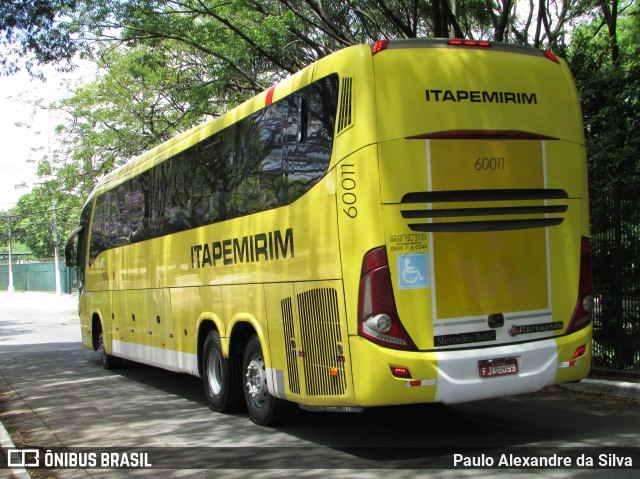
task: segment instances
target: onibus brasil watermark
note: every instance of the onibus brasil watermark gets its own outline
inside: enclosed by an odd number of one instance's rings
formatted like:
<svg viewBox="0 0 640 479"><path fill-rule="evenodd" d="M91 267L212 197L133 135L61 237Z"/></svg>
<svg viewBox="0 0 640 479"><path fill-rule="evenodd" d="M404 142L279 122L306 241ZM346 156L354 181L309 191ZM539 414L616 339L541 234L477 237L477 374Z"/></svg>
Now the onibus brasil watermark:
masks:
<svg viewBox="0 0 640 479"><path fill-rule="evenodd" d="M640 469L640 448L635 446L582 448L562 447L505 447L501 448L437 447L357 447L336 449L331 447L312 446L296 447L260 447L258 452L255 447L208 447L204 446L186 447L114 447L104 448L82 447L60 448L53 447L45 448L23 446L22 448L3 449L8 462L4 462L0 453L0 468L53 469L169 469L183 468L208 470L215 469L299 469L303 463L303 469L417 469L590 469ZM292 461L292 456L302 460Z"/></svg>
<svg viewBox="0 0 640 479"><path fill-rule="evenodd" d="M149 453L136 451L129 452L117 451L78 451L42 450L35 448L28 448L20 449L10 447L7 451L7 465L11 468L19 467L24 468L107 468L111 469L128 468L149 468L153 467L149 457Z"/></svg>

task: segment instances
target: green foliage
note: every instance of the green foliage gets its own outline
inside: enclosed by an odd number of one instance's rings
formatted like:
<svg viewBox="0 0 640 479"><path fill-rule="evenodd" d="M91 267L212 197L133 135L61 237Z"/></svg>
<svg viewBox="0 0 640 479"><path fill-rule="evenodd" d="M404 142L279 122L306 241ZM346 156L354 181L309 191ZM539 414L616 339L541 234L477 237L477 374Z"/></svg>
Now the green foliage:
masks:
<svg viewBox="0 0 640 479"><path fill-rule="evenodd" d="M638 2L629 2L626 16L620 16L619 28L622 33L615 40L619 48L619 57L614 61L611 48L612 39L606 30L602 28L603 18L595 16L593 21L578 28L574 33L571 47L568 52L569 63L579 92L584 118L585 133L588 149L588 159L590 187L592 194L606 194L614 190L640 187L640 138L637 133L640 127L640 56L636 41L640 33L638 15Z"/></svg>
<svg viewBox="0 0 640 479"><path fill-rule="evenodd" d="M451 36L492 39L548 47L568 57L583 103L592 189L600 191L638 183L640 177L638 127L640 9L637 0L587 0L528 2L509 0L466 0L453 3L445 0L40 0L28 0L2 3L0 9L0 34L8 54L2 59L4 70L19 68L19 56L41 63L65 61L76 51L97 62L98 78L51 107L65 112L67 120L57 127L57 145L39 158L39 174L48 179L43 190L26 196L18 206L21 213L44 211L40 226L20 224L19 234L39 236L30 242L37 251L49 251L51 201L78 208L99 177L137 154L208 118L213 117L270 86L277 80L330 53L354 43L365 43L384 38ZM619 58L613 59L613 44L619 48Z"/></svg>
<svg viewBox="0 0 640 479"><path fill-rule="evenodd" d="M354 43L370 42L380 38L388 38L458 34L472 37L474 31L489 31L493 21L502 14L503 2L494 1L491 15L482 13L485 0L471 0L460 5L456 15L451 12L446 1L374 2L370 0L332 1L305 0L294 2L287 0L258 1L252 0L154 0L104 1L86 0L77 3L73 22L103 41L91 51L100 71L99 78L54 107L68 113L68 121L58 127L59 146L40 162L42 170L57 176L65 189L79 195L86 195L97 178L133 156L209 117L215 116L261 91L279 79L334 51Z"/></svg>
<svg viewBox="0 0 640 479"><path fill-rule="evenodd" d="M77 196L65 194L59 188L57 182L49 182L35 189L30 193L21 197L15 207L11 209L12 223L12 245L22 245L22 249L33 253L36 258L46 258L53 257L54 246L53 214L55 209L60 254L63 254L63 248L66 237L77 227L82 200ZM8 214L3 214L0 220L0 238L3 244L7 244L8 226ZM19 247L13 251L21 251Z"/></svg>
<svg viewBox="0 0 640 479"><path fill-rule="evenodd" d="M57 21L60 17L73 14L74 8L76 4L76 0L25 0L7 1L3 0L0 4L0 48L4 52L0 57L0 73L12 73L23 67L35 74L34 63L65 63L68 67L69 62L80 46L80 42L73 40L73 35L76 29L74 25Z"/></svg>

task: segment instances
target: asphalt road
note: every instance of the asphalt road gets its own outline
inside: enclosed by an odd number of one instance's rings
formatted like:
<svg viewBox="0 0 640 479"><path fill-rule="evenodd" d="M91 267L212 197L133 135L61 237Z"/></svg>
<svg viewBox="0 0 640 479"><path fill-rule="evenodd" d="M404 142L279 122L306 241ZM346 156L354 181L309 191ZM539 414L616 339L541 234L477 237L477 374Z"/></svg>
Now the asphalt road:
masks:
<svg viewBox="0 0 640 479"><path fill-rule="evenodd" d="M545 477L636 477L640 468L640 405L638 401L608 398L550 388L536 394L483 401L453 406L431 405L372 409L359 414L298 412L290 423L277 429L261 428L250 422L246 413L223 415L208 411L200 379L133 363L115 371L102 370L97 353L82 349L75 302L71 297L29 293L0 293L0 418L18 448L28 447L91 454L112 451L120 453L146 452L153 469L102 469L94 466L32 470L33 477L216 477L487 477L492 476ZM580 469L561 467L532 468L533 460L550 455L569 457L574 467L582 454L588 463ZM469 463L494 460L493 469L463 467ZM504 454L504 460L529 460L529 464L508 463L498 466ZM622 468L602 469L612 462L622 461ZM1 475L12 471L0 468ZM627 467L627 457L634 466Z"/></svg>

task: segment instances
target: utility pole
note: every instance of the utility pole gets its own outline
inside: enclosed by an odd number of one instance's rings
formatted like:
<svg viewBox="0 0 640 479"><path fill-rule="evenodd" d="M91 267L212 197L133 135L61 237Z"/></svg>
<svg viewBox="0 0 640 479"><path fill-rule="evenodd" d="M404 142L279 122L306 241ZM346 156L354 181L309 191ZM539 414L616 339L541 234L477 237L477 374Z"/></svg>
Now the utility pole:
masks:
<svg viewBox="0 0 640 479"><path fill-rule="evenodd" d="M57 229L56 206L56 202L54 199L52 203L53 209L53 223L54 245L54 266L55 282L56 294L61 295L61 286L60 273L58 253L58 233Z"/></svg>
<svg viewBox="0 0 640 479"><path fill-rule="evenodd" d="M9 227L8 232L8 274L9 274L8 279L8 292L14 292L15 290L13 281L12 260L12 233L11 229L12 225L11 222L12 216L9 210L8 219L8 223Z"/></svg>

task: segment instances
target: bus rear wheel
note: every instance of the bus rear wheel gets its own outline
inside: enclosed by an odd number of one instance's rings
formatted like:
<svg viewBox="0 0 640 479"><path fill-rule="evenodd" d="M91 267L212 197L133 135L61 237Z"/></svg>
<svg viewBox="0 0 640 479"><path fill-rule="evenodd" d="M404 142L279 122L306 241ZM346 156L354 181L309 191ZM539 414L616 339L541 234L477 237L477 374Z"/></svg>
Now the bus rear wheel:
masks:
<svg viewBox="0 0 640 479"><path fill-rule="evenodd" d="M202 375L204 383L206 397L210 407L213 411L225 413L239 409L242 405L242 393L240 372L236 361L234 357L224 358L220 336L217 331L210 331L205 338L202 359Z"/></svg>
<svg viewBox="0 0 640 479"><path fill-rule="evenodd" d="M291 407L291 403L273 396L268 392L267 383L266 367L264 361L261 345L258 337L255 334L248 342L245 350L243 362L244 388L244 394L250 418L254 423L263 426L274 426L281 423L286 417Z"/></svg>

